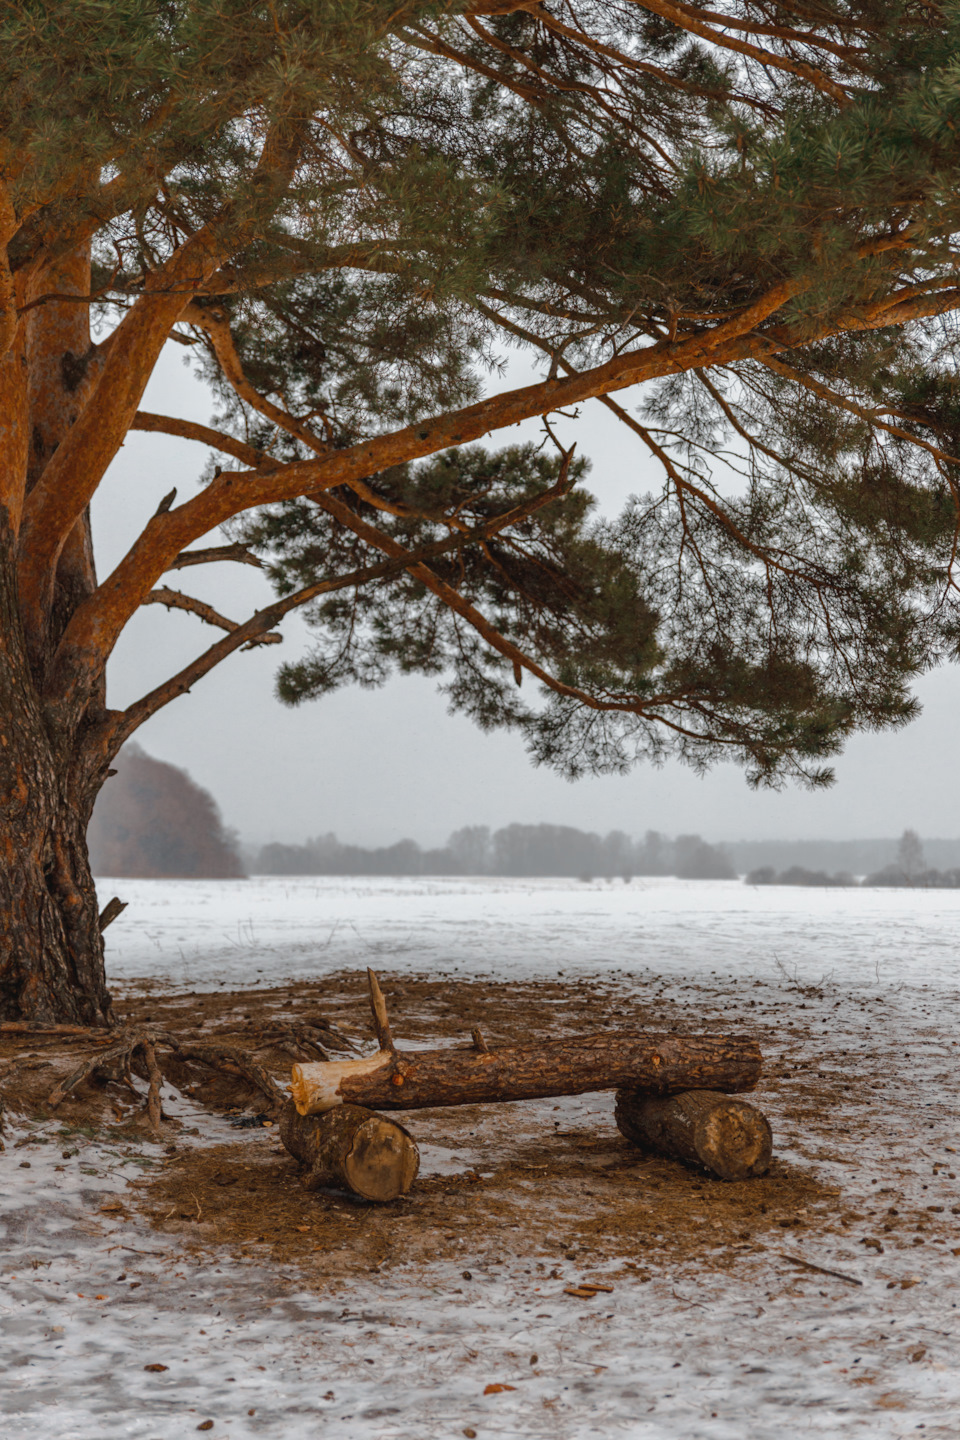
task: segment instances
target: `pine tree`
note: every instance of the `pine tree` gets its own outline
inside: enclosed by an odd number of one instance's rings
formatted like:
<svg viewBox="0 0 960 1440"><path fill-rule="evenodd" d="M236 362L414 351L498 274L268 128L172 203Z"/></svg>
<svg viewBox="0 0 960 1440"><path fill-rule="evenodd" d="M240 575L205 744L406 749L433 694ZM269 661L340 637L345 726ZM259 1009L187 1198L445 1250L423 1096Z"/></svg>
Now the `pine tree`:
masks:
<svg viewBox="0 0 960 1440"><path fill-rule="evenodd" d="M280 696L293 703L349 681L376 685L393 669L442 675L452 702L484 725L516 726L536 758L574 774L674 752L698 767L726 754L743 762L753 783L830 779L826 762L856 727L900 725L911 716L910 677L958 644L953 565L960 525L960 405L954 356L960 155L960 20L934 3L732 0L719 11L673 0L520 0L335 0L9 0L0 20L0 1014L106 1022L111 1012L84 832L111 761L138 727L239 649L275 641L284 614L304 607L318 633L315 655L280 672ZM601 522L586 491L586 459L557 448L480 449L488 432L536 416L595 401L607 406L663 468L663 489ZM109 576L95 574L88 505L131 429L187 437L211 454L196 492L168 495ZM123 711L109 705L105 667L123 628L145 603L183 609L221 630L220 640ZM233 561L262 567L276 597L239 624L163 581L172 570ZM163 347L181 343L216 396L212 425L141 411L141 396ZM507 340L543 359L539 380L507 389L497 370ZM638 413L613 397L643 384Z"/></svg>

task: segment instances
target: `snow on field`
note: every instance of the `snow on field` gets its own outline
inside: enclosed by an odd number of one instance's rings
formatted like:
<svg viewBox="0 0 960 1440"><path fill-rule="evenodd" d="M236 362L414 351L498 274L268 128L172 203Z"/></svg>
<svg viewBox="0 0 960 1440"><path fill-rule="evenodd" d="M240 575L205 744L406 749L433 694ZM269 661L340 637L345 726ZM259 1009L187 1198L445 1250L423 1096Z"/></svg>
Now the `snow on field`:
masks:
<svg viewBox="0 0 960 1440"><path fill-rule="evenodd" d="M865 1247L859 1229L790 1233L728 1246L717 1265L656 1266L646 1282L626 1257L589 1268L615 1287L588 1304L566 1298L562 1287L583 1274L584 1259L517 1255L463 1232L463 1260L439 1259L325 1287L210 1245L202 1260L128 1213L129 1181L165 1161L162 1147L113 1145L19 1115L8 1126L0 1210L2 1242L0 1433L14 1440L172 1440L203 1428L213 1439L431 1440L470 1435L528 1440L793 1440L798 1437L955 1437L960 1429L960 1207L960 1085L957 1073L960 892L752 890L737 883L303 880L224 883L103 882L132 903L111 931L110 971L122 985L150 978L193 989L258 984L374 963L380 970L520 975L609 971L627 997L656 983L661 993L727 1008L731 1022L749 1016L746 985L762 980L778 1024L770 1060L871 1087L872 1103L843 1111L828 1138L786 1106L771 1111L780 1159L814 1175L883 1240ZM213 1145L237 1133L181 1096L164 1102L195 1134L186 1144ZM561 1101L565 1126L609 1124L609 1096ZM915 1237L882 1229L887 1207L919 1215ZM475 1158L429 1146L424 1169L447 1170ZM795 1255L838 1276L795 1266ZM250 1145L275 1144L260 1131Z"/></svg>
<svg viewBox="0 0 960 1440"><path fill-rule="evenodd" d="M235 882L100 880L104 901L116 892L131 905L107 933L109 971L116 979L163 978L179 988L208 988L313 976L352 966L509 976L583 968L625 970L631 975L705 973L770 976L780 963L808 983L829 974L839 984L955 984L960 982L960 892L750 887L736 881L684 881L668 878L604 881L444 878L257 877Z"/></svg>

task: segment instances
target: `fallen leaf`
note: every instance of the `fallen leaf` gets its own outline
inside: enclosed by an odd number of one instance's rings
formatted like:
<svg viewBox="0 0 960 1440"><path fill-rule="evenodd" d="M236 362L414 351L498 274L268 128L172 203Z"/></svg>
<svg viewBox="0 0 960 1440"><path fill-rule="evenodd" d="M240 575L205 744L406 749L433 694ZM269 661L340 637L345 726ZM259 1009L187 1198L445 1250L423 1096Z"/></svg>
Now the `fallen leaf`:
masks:
<svg viewBox="0 0 960 1440"><path fill-rule="evenodd" d="M196 1429L199 1431L210 1431L214 1426L214 1420L209 1419L197 1425Z"/></svg>
<svg viewBox="0 0 960 1440"><path fill-rule="evenodd" d="M303 1225L301 1226L295 1226L296 1230L301 1233L308 1233L311 1228L309 1225Z"/></svg>
<svg viewBox="0 0 960 1440"><path fill-rule="evenodd" d="M108 1295L102 1294L97 1294L94 1298L99 1301L104 1301L109 1299Z"/></svg>
<svg viewBox="0 0 960 1440"><path fill-rule="evenodd" d="M921 1345L910 1352L909 1358L912 1363L917 1363L923 1359L927 1352L926 1347Z"/></svg>
<svg viewBox="0 0 960 1440"><path fill-rule="evenodd" d="M101 1213L112 1213L122 1211L123 1207L122 1202L118 1200L111 1200L106 1202L99 1207Z"/></svg>
<svg viewBox="0 0 960 1440"><path fill-rule="evenodd" d="M514 1391L518 1387L503 1383L491 1383L486 1386L483 1392L484 1395L496 1394L507 1391Z"/></svg>
<svg viewBox="0 0 960 1440"><path fill-rule="evenodd" d="M143 1367L145 1371L156 1373L167 1371L169 1367L163 1364L157 1363L150 1363Z"/></svg>

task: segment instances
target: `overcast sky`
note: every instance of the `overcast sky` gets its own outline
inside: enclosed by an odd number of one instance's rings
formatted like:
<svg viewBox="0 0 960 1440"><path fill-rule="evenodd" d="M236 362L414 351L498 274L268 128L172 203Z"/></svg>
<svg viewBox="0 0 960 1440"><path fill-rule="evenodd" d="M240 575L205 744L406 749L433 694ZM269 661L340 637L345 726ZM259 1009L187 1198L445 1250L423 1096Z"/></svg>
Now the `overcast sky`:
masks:
<svg viewBox="0 0 960 1440"><path fill-rule="evenodd" d="M591 778L571 784L548 770L532 768L519 737L508 733L482 734L465 718L449 715L433 680L398 679L379 691L348 690L292 710L274 699L273 680L280 656L293 657L309 642L304 625L290 616L284 623L285 644L234 656L142 728L136 738L151 755L184 767L217 798L225 819L246 841L291 840L333 831L345 842L384 845L406 836L434 846L460 825L553 822L604 832L615 827L636 835L651 827L670 834L698 831L711 840L750 838L842 838L895 835L911 825L927 837L959 835L960 770L954 762L960 671L954 667L925 678L919 688L924 714L905 732L857 737L836 764L837 782L829 792L751 793L738 767L723 764L702 780L679 765L636 768L630 776ZM131 434L93 505L100 578L106 575L173 484L185 499L195 487L206 453L202 446L164 436ZM109 668L109 703L126 705L211 643L212 633L195 618L153 606L142 610L122 639ZM589 484L605 510L615 511L629 495L656 483L638 442L595 401L560 431L594 461ZM172 573L168 583L205 598L239 621L270 596L265 582L252 567L220 565ZM183 364L184 349L170 345L145 398L142 408L210 421L212 401ZM492 446L538 435L534 423L487 437Z"/></svg>

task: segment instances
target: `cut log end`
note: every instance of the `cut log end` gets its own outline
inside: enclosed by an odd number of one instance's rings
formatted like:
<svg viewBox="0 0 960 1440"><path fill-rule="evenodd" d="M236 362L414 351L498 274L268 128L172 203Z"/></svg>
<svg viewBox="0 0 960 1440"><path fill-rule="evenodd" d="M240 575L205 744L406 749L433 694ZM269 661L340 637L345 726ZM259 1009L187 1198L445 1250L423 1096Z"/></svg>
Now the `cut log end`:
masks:
<svg viewBox="0 0 960 1440"><path fill-rule="evenodd" d="M354 1060L320 1062L293 1065L291 1073L291 1093L298 1112L302 1116L322 1114L344 1105L341 1087L344 1081L350 1079L360 1080L390 1066L391 1056L389 1052L380 1051L373 1055Z"/></svg>
<svg viewBox="0 0 960 1440"><path fill-rule="evenodd" d="M351 1189L360 1196L375 1201L390 1201L409 1191L419 1170L419 1151L405 1130L394 1122L372 1113L355 1131L351 1149L344 1159L344 1175Z"/></svg>
<svg viewBox="0 0 960 1440"><path fill-rule="evenodd" d="M419 1150L409 1133L397 1122L358 1106L343 1105L318 1115L302 1115L292 1100L281 1114L280 1131L282 1143L302 1163L302 1182L309 1191L328 1187L348 1190L364 1199L380 1202L391 1201L408 1192L419 1170Z"/></svg>
<svg viewBox="0 0 960 1440"><path fill-rule="evenodd" d="M624 1137L641 1147L693 1164L700 1164L724 1180L743 1180L764 1174L769 1167L772 1154L772 1132L764 1115L755 1107L742 1100L715 1091L691 1090L667 1097L657 1096L644 1091L622 1089L617 1092L615 1116L617 1125Z"/></svg>

